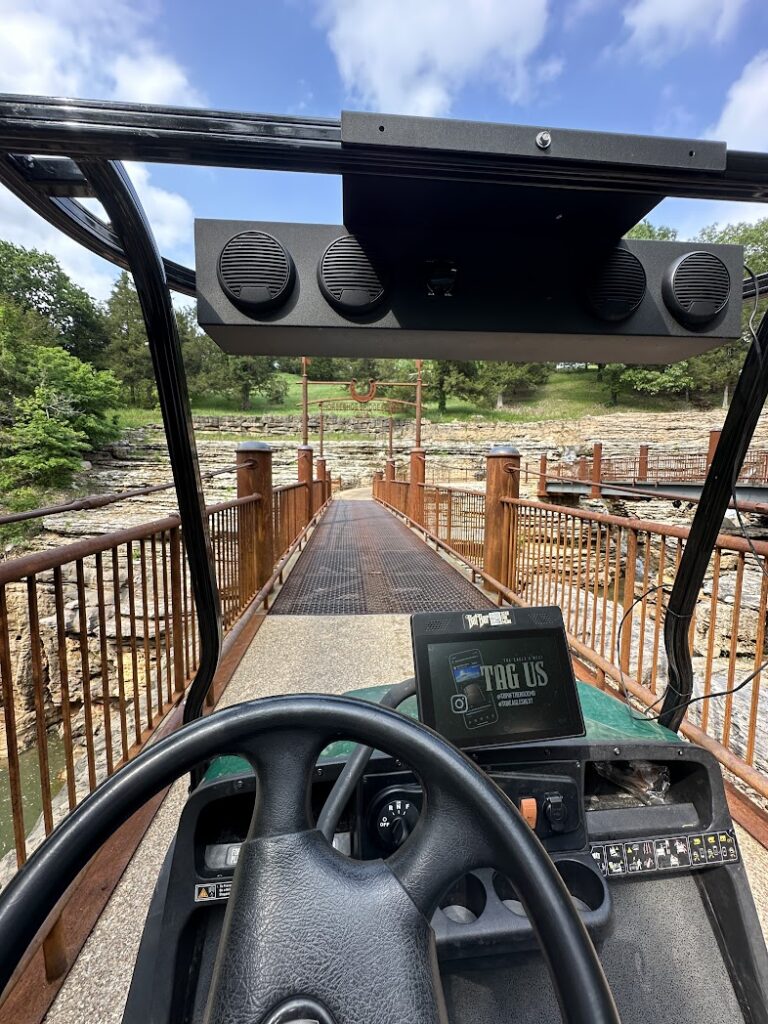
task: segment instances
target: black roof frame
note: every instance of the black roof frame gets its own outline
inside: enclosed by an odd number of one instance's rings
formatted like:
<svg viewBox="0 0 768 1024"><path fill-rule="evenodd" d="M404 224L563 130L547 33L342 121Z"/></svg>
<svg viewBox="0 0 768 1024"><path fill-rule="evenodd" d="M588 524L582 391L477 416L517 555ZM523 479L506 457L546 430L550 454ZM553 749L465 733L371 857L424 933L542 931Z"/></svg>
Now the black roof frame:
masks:
<svg viewBox="0 0 768 1024"><path fill-rule="evenodd" d="M434 147L345 144L342 121L43 97L0 95L0 181L46 220L85 247L133 274L146 322L188 554L201 634L201 663L186 700L185 722L199 716L221 652L221 617L210 549L189 400L169 290L195 295L195 272L173 261L161 260L141 205L119 160L331 174L397 176L643 195L768 203L768 158L766 154L723 149L722 166L684 168L630 159L632 137L589 133L596 157L562 158L546 147L528 152L499 153ZM660 721L677 730L694 685L687 636L694 607L731 492L732 472L742 463L768 392L768 320L763 318L738 383L677 574L665 622L665 643L669 664L669 679ZM112 222L108 225L78 201L88 195L100 200ZM751 279L744 282L743 297L754 298L755 287ZM627 145L627 160L615 159L623 139ZM759 290L768 289L768 273L758 279ZM533 139L542 129L530 128Z"/></svg>

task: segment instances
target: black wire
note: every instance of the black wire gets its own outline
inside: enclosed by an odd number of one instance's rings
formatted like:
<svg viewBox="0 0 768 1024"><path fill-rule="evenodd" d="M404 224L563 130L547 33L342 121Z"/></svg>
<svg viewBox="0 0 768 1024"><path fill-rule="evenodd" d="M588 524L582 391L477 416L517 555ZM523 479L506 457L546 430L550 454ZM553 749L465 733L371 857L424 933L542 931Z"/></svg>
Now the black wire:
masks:
<svg viewBox="0 0 768 1024"><path fill-rule="evenodd" d="M748 676L738 684L732 688L707 694L703 694L689 699L677 705L670 710L674 711L700 701L732 695L740 690L753 680L768 667L768 660L766 660ZM642 716L648 721L657 721L661 716L657 715L652 717Z"/></svg>
<svg viewBox="0 0 768 1024"><path fill-rule="evenodd" d="M665 699L665 694L638 714L632 705L621 665L621 642L624 623L634 610L637 605L654 592L667 589L663 584L656 584L637 597L623 615L620 621L617 632L616 651L621 690L632 720L645 721L658 721L661 716L647 714ZM737 499L738 466L744 459L735 458L731 482L731 497L741 533L762 574L768 579L768 566L760 556L748 534ZM692 697L672 707L669 711L676 711L700 701L732 695L747 685L768 667L767 660L733 688ZM755 274L745 263L745 270L752 280L755 290L754 302L748 323L748 328L758 356L758 361L762 365L763 356L762 347L754 326L759 304L760 288ZM683 696L670 682L671 691Z"/></svg>

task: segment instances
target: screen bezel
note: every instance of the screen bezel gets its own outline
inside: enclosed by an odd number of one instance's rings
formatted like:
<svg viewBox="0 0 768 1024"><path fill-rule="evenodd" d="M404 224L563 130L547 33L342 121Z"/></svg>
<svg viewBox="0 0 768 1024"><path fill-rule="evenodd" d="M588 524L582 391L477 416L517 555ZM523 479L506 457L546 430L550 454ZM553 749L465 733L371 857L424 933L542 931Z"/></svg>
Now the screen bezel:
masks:
<svg viewBox="0 0 768 1024"><path fill-rule="evenodd" d="M524 733L496 732L460 740L445 736L453 744L463 750L522 744L537 741L583 737L586 731L564 627L552 626L526 626L507 628L493 627L469 632L454 630L443 633L422 633L414 631L413 637L419 717L424 724L436 730L436 721L429 648L434 645L463 643L482 650L484 641L508 641L513 647L516 640L543 638L555 641L554 645L558 674L563 680L562 690L566 706L568 721L564 726L537 730L529 730Z"/></svg>

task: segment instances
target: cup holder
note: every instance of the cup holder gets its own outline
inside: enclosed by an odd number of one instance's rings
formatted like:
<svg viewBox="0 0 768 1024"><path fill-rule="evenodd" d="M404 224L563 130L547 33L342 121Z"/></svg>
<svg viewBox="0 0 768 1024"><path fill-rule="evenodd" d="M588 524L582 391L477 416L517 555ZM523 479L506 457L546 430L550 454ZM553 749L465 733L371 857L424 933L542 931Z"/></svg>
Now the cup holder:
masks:
<svg viewBox="0 0 768 1024"><path fill-rule="evenodd" d="M602 905L606 897L605 885L601 877L592 869L580 861L565 859L556 862L557 869L570 893L577 908L584 912L597 911Z"/></svg>
<svg viewBox="0 0 768 1024"><path fill-rule="evenodd" d="M580 861L563 859L556 862L556 867L570 893L576 908L583 913L593 912L600 909L606 898L604 883L595 871ZM496 872L493 878L494 889L499 899L506 908L517 915L525 917L526 913L513 884L504 876Z"/></svg>
<svg viewBox="0 0 768 1024"><path fill-rule="evenodd" d="M440 908L448 919L455 923L465 925L474 923L480 916L485 908L486 902L486 892L481 880L472 873L463 877L446 892L439 904Z"/></svg>
<svg viewBox="0 0 768 1024"><path fill-rule="evenodd" d="M523 917L527 917L526 912L520 900L516 890L508 878L496 872L493 877L493 884L495 892L499 899L506 908L517 915Z"/></svg>

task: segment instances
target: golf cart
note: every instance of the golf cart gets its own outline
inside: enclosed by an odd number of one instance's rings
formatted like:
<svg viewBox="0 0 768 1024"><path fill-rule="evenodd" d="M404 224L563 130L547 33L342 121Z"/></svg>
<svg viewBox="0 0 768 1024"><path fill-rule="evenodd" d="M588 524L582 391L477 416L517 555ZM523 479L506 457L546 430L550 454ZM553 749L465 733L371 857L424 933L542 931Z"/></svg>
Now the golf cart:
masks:
<svg viewBox="0 0 768 1024"><path fill-rule="evenodd" d="M743 252L734 246L624 238L664 196L749 200L768 194L768 157L730 152L720 143L346 113L341 122L24 97L0 97L0 181L69 236L133 273L146 321L200 623L202 658L186 702L184 727L148 748L93 792L43 843L0 895L0 990L69 883L119 825L170 783L189 772L192 788L153 894L124 1017L125 1022L233 1024L414 1024L566 1021L570 1024L768 1022L768 958L716 759L677 734L694 688L688 636L695 599L768 388L767 323L755 332L669 598L664 628L670 680L657 721L631 714L620 700L575 682L559 608L464 608L413 616L414 681L337 697L319 693L268 698L201 715L221 649L221 624L188 398L169 290L197 297L199 323L225 351L239 353L660 364L702 353L740 334L742 300L757 297L764 281L743 279ZM320 226L207 219L196 224L196 272L162 259L121 159L338 174L343 180L344 223ZM99 198L108 223L79 201Z"/></svg>

